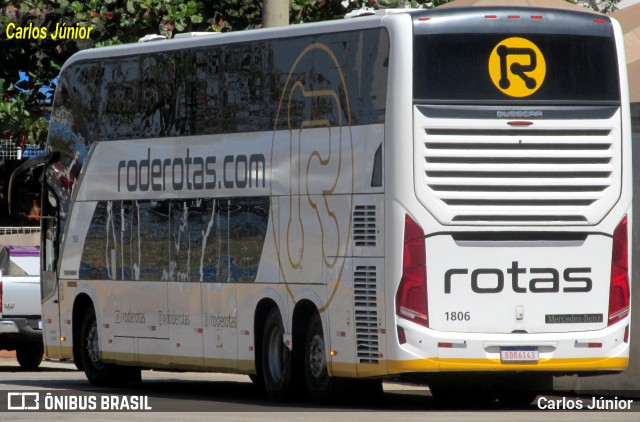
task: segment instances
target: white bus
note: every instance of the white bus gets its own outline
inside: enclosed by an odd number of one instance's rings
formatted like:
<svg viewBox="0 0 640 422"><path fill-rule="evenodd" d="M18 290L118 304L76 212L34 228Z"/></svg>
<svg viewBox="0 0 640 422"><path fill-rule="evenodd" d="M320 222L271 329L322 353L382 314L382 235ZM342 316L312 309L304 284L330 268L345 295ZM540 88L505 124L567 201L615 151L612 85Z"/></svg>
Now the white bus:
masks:
<svg viewBox="0 0 640 422"><path fill-rule="evenodd" d="M303 386L315 398L324 398L344 379L360 379L365 386L379 388L385 376L428 382L434 395L447 398L477 389L492 399L525 403L550 384L553 375L611 373L626 369L629 353L631 186L630 117L620 25L606 16L588 13L526 8L472 8L393 13L331 22L79 51L63 66L52 112L47 155L31 162L14 175L43 171L42 231L43 315L47 357L73 359L95 385L140 379L140 369L159 368L248 374L276 400Z"/></svg>

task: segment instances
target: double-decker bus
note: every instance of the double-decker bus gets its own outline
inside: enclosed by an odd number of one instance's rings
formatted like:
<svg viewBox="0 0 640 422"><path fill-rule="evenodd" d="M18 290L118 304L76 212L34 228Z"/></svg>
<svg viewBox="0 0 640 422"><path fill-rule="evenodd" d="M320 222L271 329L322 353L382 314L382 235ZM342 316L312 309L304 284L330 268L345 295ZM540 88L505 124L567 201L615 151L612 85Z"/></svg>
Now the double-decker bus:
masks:
<svg viewBox="0 0 640 422"><path fill-rule="evenodd" d="M140 379L141 367L249 374L275 400L302 386L315 398L324 398L344 379L356 379L375 389L389 376L425 381L435 396L450 397L475 388L505 402L528 402L558 374L595 374L625 370L629 354L630 294L631 164L629 102L620 25L604 15L551 9L488 7L390 13L337 21L79 51L64 65L55 94L48 141L49 153L26 164L13 176L42 171L42 295L46 356L73 359L94 385Z"/></svg>

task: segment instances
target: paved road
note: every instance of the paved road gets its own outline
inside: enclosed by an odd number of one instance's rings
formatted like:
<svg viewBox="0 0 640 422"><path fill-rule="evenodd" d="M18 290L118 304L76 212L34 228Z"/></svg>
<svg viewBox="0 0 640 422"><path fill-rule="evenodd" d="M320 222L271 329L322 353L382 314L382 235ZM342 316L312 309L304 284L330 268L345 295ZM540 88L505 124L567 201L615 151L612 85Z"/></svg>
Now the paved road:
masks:
<svg viewBox="0 0 640 422"><path fill-rule="evenodd" d="M500 408L498 404L477 408L440 407L431 397L427 388L385 382L383 400L364 402L343 401L321 406L306 402L274 403L265 399L246 376L187 372L183 373L144 371L142 384L134 388L118 389L97 388L88 384L83 373L77 371L72 363L44 362L38 372L22 372L14 358L0 355L0 421L40 421L44 420L69 421L84 421L90 418L102 421L150 421L155 422L187 420L193 422L209 420L224 421L306 421L376 421L380 420L409 422L418 421L456 421L460 420L491 421L587 420L634 421L640 420L640 401L634 402L631 411L609 412L582 411L578 412L565 412L541 411L535 404L523 411ZM103 395L110 400L128 400L131 406L135 397L144 396L153 411L125 412L7 412L8 392L39 392L41 406L47 393L63 393L68 401L70 396L82 397L87 404L92 396L100 408ZM544 400L582 401L585 407L591 403L591 397L551 396Z"/></svg>

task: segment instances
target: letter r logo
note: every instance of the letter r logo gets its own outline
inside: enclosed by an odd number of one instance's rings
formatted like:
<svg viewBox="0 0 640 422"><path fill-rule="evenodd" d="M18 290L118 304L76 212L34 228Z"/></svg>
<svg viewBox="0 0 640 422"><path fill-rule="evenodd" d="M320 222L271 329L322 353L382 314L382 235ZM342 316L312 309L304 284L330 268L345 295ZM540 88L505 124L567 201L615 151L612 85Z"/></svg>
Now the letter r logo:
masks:
<svg viewBox="0 0 640 422"><path fill-rule="evenodd" d="M535 93L542 85L546 75L546 63L544 57L538 47L526 38L513 37L501 41L494 48L489 58L489 74L495 86L506 95L513 97L526 97Z"/></svg>

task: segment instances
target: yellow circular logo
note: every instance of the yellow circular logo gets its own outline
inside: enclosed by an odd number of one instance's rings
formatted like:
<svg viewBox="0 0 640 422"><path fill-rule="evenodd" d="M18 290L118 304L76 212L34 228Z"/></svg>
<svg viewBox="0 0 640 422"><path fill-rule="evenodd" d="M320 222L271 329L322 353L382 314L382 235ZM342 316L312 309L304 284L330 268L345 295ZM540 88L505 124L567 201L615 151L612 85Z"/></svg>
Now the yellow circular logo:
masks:
<svg viewBox="0 0 640 422"><path fill-rule="evenodd" d="M500 41L493 50L489 59L489 74L495 86L506 95L513 97L526 97L532 95L542 86L546 73L546 63L544 57L538 47L526 38L513 37Z"/></svg>

